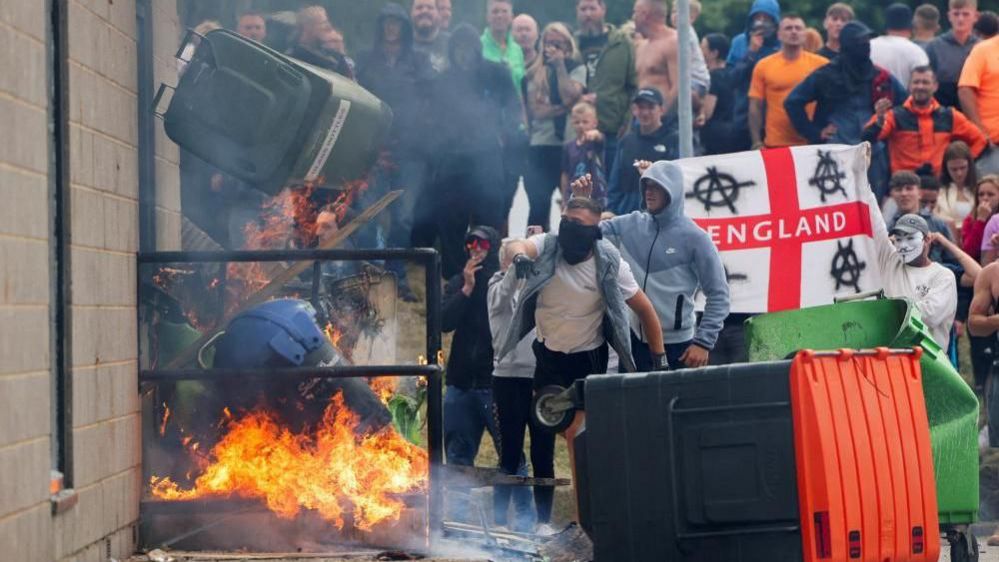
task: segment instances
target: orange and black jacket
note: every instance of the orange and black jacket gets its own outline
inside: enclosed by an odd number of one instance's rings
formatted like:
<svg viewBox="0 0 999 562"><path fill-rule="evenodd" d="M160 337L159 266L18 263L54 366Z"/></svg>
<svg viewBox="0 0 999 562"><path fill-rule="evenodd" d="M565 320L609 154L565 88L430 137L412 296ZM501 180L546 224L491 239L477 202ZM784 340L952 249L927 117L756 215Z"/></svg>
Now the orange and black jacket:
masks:
<svg viewBox="0 0 999 562"><path fill-rule="evenodd" d="M959 111L949 107L943 107L933 98L927 107L916 108L910 96L902 105L894 107L885 116L884 124L879 126L875 114L866 126L863 135L864 140L887 140L892 172L903 170L916 170L925 164L931 164L935 176L940 174L944 153L949 143L955 140L967 142L976 158L985 149L988 141L979 129Z"/></svg>

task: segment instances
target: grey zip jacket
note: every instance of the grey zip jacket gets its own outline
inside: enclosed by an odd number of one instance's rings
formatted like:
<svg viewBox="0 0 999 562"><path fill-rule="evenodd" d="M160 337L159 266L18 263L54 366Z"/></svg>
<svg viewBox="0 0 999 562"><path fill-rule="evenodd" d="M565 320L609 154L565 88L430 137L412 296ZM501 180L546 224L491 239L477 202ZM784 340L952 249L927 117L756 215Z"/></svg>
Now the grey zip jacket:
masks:
<svg viewBox="0 0 999 562"><path fill-rule="evenodd" d="M601 226L605 239L617 246L631 267L637 281L654 305L662 325L664 342L670 344L690 341L708 350L713 349L730 307L729 290L723 265L718 252L709 235L684 214L684 192L682 171L675 163L661 160L652 165L642 176L642 186L649 183L667 190L668 200L666 207L656 215L643 209L602 222ZM700 287L706 298L706 305L699 327L696 322L693 298ZM631 314L632 331L644 342L648 341L636 316Z"/></svg>
<svg viewBox="0 0 999 562"><path fill-rule="evenodd" d="M536 339L536 329L532 330L518 342L513 352L499 359L504 336L508 331L512 322L519 298L519 290L522 283L518 281L513 271L498 271L490 278L487 296L489 319L495 358L493 376L504 377L533 378L536 365L536 360L531 346Z"/></svg>

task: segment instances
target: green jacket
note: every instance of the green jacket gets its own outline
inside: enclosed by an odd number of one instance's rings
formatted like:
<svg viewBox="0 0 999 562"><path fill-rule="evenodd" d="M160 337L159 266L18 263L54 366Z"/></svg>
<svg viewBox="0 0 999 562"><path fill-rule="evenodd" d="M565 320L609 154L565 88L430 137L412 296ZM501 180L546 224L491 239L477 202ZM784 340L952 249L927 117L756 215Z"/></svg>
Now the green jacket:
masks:
<svg viewBox="0 0 999 562"><path fill-rule="evenodd" d="M617 135L630 117L630 105L638 86L638 80L633 46L627 34L609 24L605 27L609 35L607 44L598 58L595 71L592 75L587 86L588 91L596 94L599 129L607 135Z"/></svg>
<svg viewBox="0 0 999 562"><path fill-rule="evenodd" d="M517 92L521 92L521 84L526 72L525 67L524 55L522 49L514 40L511 33L508 32L507 39L507 47L505 53L494 39L487 28L482 34L481 39L483 50L483 59L505 65L510 69L511 75Z"/></svg>

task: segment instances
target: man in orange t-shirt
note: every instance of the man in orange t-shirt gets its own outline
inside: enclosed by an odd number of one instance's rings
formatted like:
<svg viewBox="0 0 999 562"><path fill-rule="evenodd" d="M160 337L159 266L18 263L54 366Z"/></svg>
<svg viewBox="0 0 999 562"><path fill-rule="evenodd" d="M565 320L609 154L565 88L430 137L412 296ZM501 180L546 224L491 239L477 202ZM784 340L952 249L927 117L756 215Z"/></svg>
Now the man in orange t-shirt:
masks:
<svg viewBox="0 0 999 562"><path fill-rule="evenodd" d="M999 143L999 35L976 44L965 61L958 84L958 95L964 114L988 136L993 144Z"/></svg>
<svg viewBox="0 0 999 562"><path fill-rule="evenodd" d="M784 110L784 98L814 70L828 63L826 58L803 50L806 26L801 16L788 14L781 19L778 34L781 45L781 50L760 60L754 68L749 93L749 106L748 123L753 149L793 146L807 144L807 140L798 134ZM810 115L814 110L814 103L808 109ZM764 132L764 113L765 117L765 137Z"/></svg>

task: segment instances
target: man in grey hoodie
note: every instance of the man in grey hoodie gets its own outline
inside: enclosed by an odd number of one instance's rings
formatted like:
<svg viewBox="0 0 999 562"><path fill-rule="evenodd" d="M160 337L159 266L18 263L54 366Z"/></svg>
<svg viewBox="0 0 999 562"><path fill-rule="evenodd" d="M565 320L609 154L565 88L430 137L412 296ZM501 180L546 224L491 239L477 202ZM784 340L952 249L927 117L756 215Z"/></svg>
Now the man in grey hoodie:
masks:
<svg viewBox="0 0 999 562"><path fill-rule="evenodd" d="M643 209L601 222L603 236L618 247L644 291L652 302L661 323L666 354L671 369L705 366L729 312L729 290L723 265L716 247L706 233L684 214L684 192L682 171L674 162L661 161L654 164L642 163L641 187L644 201ZM632 352L638 371L650 370L652 362L647 343L648 337L632 316ZM704 292L706 303L701 322L697 325L694 308L697 290ZM582 177L573 187L573 193L585 195L589 180Z"/></svg>

